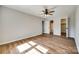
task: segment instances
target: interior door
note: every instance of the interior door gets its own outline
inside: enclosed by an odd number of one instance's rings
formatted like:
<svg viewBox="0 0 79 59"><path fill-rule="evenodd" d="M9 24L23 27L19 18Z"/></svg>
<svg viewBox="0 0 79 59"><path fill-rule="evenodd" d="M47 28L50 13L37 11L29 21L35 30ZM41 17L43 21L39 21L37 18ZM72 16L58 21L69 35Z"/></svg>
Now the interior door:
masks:
<svg viewBox="0 0 79 59"><path fill-rule="evenodd" d="M66 37L69 37L69 18L66 18Z"/></svg>

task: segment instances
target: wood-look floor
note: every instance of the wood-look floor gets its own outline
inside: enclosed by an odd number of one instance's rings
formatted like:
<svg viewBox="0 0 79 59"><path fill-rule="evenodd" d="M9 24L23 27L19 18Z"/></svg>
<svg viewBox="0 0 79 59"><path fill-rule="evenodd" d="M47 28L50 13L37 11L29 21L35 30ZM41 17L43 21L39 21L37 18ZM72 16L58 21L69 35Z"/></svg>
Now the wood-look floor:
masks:
<svg viewBox="0 0 79 59"><path fill-rule="evenodd" d="M34 37L26 39L25 39L10 43L2 45L0 45L0 53L3 54L76 54L77 52L76 46L74 40L69 38L62 37L49 35L42 35Z"/></svg>

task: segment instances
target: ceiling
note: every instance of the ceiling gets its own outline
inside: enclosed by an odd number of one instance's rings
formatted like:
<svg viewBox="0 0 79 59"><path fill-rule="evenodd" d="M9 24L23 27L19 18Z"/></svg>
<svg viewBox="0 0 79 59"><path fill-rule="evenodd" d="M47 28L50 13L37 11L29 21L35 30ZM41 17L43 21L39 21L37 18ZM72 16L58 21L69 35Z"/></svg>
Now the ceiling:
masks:
<svg viewBox="0 0 79 59"><path fill-rule="evenodd" d="M68 15L72 13L74 8L74 6L70 6L66 5L68 6L61 5L63 6L59 5L4 5L4 7L6 7L14 9L25 13L33 15L39 17L43 17L43 15L41 15L42 11L43 9L44 11L44 7L47 6L47 8L50 8L48 9L56 7L55 9L55 13L53 14L61 16L59 15Z"/></svg>

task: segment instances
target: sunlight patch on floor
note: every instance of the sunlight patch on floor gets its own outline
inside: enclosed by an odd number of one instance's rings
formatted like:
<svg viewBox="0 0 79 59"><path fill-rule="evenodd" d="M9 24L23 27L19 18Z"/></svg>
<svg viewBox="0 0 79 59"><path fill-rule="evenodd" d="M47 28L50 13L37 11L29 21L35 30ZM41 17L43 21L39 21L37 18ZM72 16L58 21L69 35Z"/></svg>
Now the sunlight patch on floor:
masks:
<svg viewBox="0 0 79 59"><path fill-rule="evenodd" d="M38 44L32 41L30 41L26 43L21 45L17 46L17 48L19 51L21 53L27 50L28 51L24 54L38 54L47 53L48 49L47 49L40 45L36 45ZM30 50L29 51L29 49L30 49Z"/></svg>
<svg viewBox="0 0 79 59"><path fill-rule="evenodd" d="M42 54L34 48L33 49L25 53L26 54Z"/></svg>
<svg viewBox="0 0 79 59"><path fill-rule="evenodd" d="M28 43L34 46L35 44L36 46L36 43L32 41L28 42Z"/></svg>
<svg viewBox="0 0 79 59"><path fill-rule="evenodd" d="M39 45L35 47L37 48L37 49L44 53L47 53L48 49L45 48Z"/></svg>
<svg viewBox="0 0 79 59"><path fill-rule="evenodd" d="M17 46L17 49L20 51L18 52L22 52L30 48L31 46L27 43Z"/></svg>

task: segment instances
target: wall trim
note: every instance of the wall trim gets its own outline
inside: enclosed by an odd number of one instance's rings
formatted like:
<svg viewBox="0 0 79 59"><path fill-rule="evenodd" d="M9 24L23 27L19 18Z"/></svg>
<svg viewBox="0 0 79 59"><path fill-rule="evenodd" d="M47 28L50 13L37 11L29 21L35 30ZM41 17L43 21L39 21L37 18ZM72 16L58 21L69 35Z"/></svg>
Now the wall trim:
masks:
<svg viewBox="0 0 79 59"><path fill-rule="evenodd" d="M75 42L76 46L78 54L79 54L79 48L77 43L79 42L76 40L76 39L75 37Z"/></svg>
<svg viewBox="0 0 79 59"><path fill-rule="evenodd" d="M33 35L29 37L26 37L22 39L19 39L7 42L1 43L0 45L4 45L7 44L17 41L30 38L42 35L43 34L39 34L37 35Z"/></svg>

